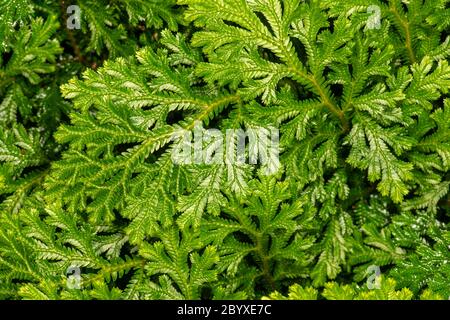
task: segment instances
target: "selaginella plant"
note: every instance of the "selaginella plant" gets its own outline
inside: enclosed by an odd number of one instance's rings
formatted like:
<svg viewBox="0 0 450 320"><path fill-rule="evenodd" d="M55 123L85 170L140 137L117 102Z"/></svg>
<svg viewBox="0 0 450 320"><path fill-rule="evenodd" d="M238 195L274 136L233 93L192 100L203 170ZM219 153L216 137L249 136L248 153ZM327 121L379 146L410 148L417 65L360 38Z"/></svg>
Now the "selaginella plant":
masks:
<svg viewBox="0 0 450 320"><path fill-rule="evenodd" d="M281 0L75 1L81 11L81 31L66 29L68 1L8 1L1 20L0 119L0 297L7 299L255 299L264 297L302 299L440 299L450 296L449 202L450 176L450 33L450 0L371 1ZM244 163L228 158L230 152L220 154L207 129L223 132L249 131L257 141L264 128L279 131L277 163ZM226 158L222 161L176 162L173 158L188 137L205 136L199 146ZM363 286L375 266L385 274L379 287L369 291ZM233 135L225 144L232 154L239 150L240 139Z"/></svg>

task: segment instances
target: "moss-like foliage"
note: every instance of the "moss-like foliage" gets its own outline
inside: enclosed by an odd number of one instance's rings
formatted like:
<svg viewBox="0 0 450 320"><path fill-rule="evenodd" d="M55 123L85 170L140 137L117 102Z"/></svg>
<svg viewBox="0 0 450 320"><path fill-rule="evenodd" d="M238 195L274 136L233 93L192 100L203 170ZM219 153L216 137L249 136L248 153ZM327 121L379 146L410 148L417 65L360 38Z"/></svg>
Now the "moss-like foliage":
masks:
<svg viewBox="0 0 450 320"><path fill-rule="evenodd" d="M168 0L73 1L80 11L80 30L66 26L73 13L65 1L13 0L0 3L0 299L258 299L265 296L276 299L434 299L450 297L450 197L450 35L449 0L307 0ZM246 132L248 140L256 139L268 154L252 162L252 146L233 159L243 141L229 132ZM202 136L192 161L176 161L190 139ZM379 289L367 290L363 285L375 268L385 275ZM212 134L225 136L226 153L219 152L222 145Z"/></svg>

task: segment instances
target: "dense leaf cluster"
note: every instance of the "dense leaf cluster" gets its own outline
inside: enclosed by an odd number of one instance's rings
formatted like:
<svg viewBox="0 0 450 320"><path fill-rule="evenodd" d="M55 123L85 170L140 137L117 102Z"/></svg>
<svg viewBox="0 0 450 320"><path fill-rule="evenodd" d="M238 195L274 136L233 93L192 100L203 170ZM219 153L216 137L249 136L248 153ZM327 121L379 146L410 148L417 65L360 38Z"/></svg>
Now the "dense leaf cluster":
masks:
<svg viewBox="0 0 450 320"><path fill-rule="evenodd" d="M66 1L0 0L0 298L9 299L270 299L444 299L450 296L450 63L450 0L172 0ZM258 127L279 129L279 162L268 175L265 166L226 160L218 163L176 163L173 156L183 143L181 136L206 134L207 129L257 131ZM77 5L81 11L81 30L67 28L68 6ZM379 289L369 290L364 286L373 266L379 267L384 275ZM234 152L239 142L233 135L227 146ZM214 148L214 142L205 138L204 148Z"/></svg>

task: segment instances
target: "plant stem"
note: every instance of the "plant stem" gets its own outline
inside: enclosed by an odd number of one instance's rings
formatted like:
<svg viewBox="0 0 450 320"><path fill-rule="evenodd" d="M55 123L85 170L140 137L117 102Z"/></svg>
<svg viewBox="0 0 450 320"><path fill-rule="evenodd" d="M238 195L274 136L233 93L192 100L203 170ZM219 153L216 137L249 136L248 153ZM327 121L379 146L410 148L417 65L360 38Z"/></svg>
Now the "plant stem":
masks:
<svg viewBox="0 0 450 320"><path fill-rule="evenodd" d="M342 132L347 133L350 128L348 121L345 116L344 112L333 102L331 98L324 89L319 82L314 74L304 71L299 68L299 60L289 49L285 47L285 44L281 45L281 46L276 42L272 45L280 47L278 48L283 54L285 58L284 59L290 70L293 74L297 75L300 80L305 80L310 83L319 95L322 102L325 107L340 120L342 127Z"/></svg>
<svg viewBox="0 0 450 320"><path fill-rule="evenodd" d="M81 53L81 51L73 34L72 30L66 27L65 29L72 48L73 48L74 53L76 58L79 62L84 64L85 63L85 59L84 57ZM65 4L65 0L60 0L60 4L62 13L62 17L65 23L68 19L67 12L67 8Z"/></svg>

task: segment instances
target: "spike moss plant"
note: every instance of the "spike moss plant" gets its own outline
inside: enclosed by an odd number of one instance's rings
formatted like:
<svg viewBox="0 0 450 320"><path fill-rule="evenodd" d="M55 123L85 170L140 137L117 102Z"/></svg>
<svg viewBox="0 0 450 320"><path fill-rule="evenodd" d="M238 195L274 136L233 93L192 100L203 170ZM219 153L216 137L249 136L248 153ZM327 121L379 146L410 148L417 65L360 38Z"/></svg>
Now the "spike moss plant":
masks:
<svg viewBox="0 0 450 320"><path fill-rule="evenodd" d="M0 299L447 299L450 295L450 0L100 0L0 0ZM268 174L263 164L243 160L176 162L173 155L187 142L178 137L207 136L199 143L217 157L223 156L208 132L224 135L231 130L251 133L258 138L268 128L277 130L276 164ZM225 144L233 153L242 143L233 135Z"/></svg>

